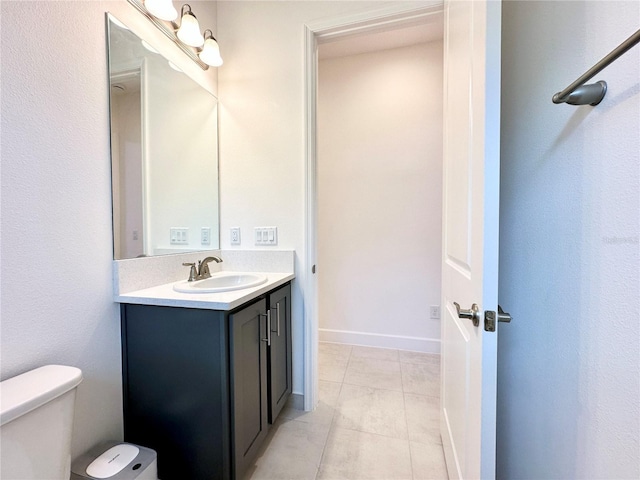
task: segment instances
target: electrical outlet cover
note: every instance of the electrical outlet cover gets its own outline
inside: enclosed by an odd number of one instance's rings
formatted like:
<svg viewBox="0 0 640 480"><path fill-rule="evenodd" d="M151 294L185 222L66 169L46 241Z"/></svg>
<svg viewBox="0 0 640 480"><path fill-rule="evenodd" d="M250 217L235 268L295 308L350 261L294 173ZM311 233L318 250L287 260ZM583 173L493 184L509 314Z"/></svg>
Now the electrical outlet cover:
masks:
<svg viewBox="0 0 640 480"><path fill-rule="evenodd" d="M230 230L230 244L233 245L240 245L241 243L241 236L240 227L232 227Z"/></svg>

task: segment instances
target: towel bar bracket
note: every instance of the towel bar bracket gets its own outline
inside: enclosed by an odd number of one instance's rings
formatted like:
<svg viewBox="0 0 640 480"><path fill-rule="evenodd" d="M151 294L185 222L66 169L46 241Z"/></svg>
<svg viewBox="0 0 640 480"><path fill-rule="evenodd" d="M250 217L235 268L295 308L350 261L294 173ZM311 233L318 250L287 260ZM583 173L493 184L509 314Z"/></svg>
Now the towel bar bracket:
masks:
<svg viewBox="0 0 640 480"><path fill-rule="evenodd" d="M602 100L606 94L607 90L607 83L604 81L599 81L593 84L586 84L579 86L572 91L568 96L563 99L559 96L559 93L555 94L552 99L555 104L565 103L576 106L589 104L589 105L594 106L598 105Z"/></svg>
<svg viewBox="0 0 640 480"><path fill-rule="evenodd" d="M629 50L640 42L640 30L638 30L615 49L603 58L575 81L563 90L553 95L552 100L554 104L567 103L573 105L584 105L588 104L594 106L600 103L604 97L607 91L607 84L603 81L599 81L593 84L584 84L589 80Z"/></svg>

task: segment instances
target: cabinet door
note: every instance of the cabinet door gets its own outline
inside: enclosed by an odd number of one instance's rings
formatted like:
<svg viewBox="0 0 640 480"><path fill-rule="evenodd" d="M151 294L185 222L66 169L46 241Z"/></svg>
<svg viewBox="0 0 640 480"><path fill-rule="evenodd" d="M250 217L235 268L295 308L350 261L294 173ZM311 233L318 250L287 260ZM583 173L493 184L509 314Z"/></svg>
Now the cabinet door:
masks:
<svg viewBox="0 0 640 480"><path fill-rule="evenodd" d="M229 316L231 336L231 358L232 362L231 390L232 420L234 425L232 436L234 467L234 477L240 479L254 460L263 441L266 436L268 427L267 418L267 329L266 300L263 299Z"/></svg>
<svg viewBox="0 0 640 480"><path fill-rule="evenodd" d="M231 477L231 452L230 445L227 335L224 314L216 311L139 305L122 305L122 316L124 440L152 448L158 453L158 476L164 480L182 480L227 479Z"/></svg>
<svg viewBox="0 0 640 480"><path fill-rule="evenodd" d="M269 422L273 423L285 404L292 390L292 346L291 323L291 289L288 285L270 294L269 299L271 322L271 345L269 349Z"/></svg>

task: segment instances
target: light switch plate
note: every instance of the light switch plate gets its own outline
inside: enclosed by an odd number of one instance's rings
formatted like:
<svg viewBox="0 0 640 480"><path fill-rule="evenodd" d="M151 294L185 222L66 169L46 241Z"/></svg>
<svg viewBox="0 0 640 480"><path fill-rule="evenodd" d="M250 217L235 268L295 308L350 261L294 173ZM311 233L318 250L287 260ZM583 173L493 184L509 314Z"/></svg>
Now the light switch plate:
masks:
<svg viewBox="0 0 640 480"><path fill-rule="evenodd" d="M189 227L170 227L170 245L188 245L189 243L188 235Z"/></svg>
<svg viewBox="0 0 640 480"><path fill-rule="evenodd" d="M277 245L277 227L255 227L254 231L255 245L267 245L272 246Z"/></svg>
<svg viewBox="0 0 640 480"><path fill-rule="evenodd" d="M204 245L210 245L211 243L211 228L209 227L202 227L201 230L201 244Z"/></svg>

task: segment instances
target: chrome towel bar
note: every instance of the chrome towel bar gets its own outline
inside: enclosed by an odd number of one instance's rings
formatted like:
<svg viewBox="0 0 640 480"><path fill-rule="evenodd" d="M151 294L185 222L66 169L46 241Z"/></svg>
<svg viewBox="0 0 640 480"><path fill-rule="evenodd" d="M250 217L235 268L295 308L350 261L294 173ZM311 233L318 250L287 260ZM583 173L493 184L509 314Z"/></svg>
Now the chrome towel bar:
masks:
<svg viewBox="0 0 640 480"><path fill-rule="evenodd" d="M593 106L599 104L606 94L607 89L607 85L605 81L599 81L593 84L585 85L585 82L589 80L633 47L640 42L640 30L638 30L621 44L602 59L562 91L555 94L552 98L554 104L567 103L573 105L584 105L589 104Z"/></svg>

